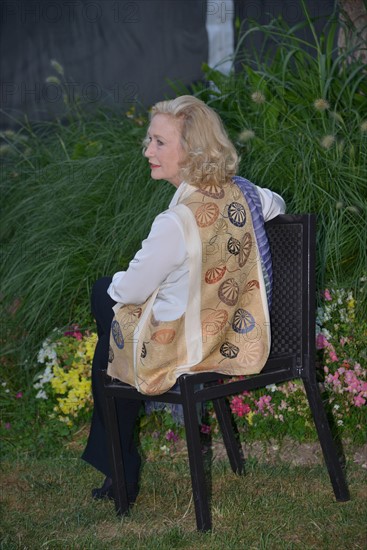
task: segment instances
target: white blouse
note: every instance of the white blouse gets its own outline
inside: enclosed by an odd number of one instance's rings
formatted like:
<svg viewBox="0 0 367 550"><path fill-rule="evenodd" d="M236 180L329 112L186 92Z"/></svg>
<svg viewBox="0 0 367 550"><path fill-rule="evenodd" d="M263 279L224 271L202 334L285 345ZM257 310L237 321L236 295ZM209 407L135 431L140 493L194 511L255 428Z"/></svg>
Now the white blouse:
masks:
<svg viewBox="0 0 367 550"><path fill-rule="evenodd" d="M156 319L162 321L169 321L179 318L184 312L187 306L189 277L188 260L183 231L178 217L170 209L197 189L183 181L173 196L168 209L157 216L152 225L149 235L142 243L142 247L131 261L127 270L115 273L107 292L117 303L113 308L115 312L123 305L130 304L142 304L158 288L160 288L153 307L153 312ZM285 203L279 195L269 190L255 186L259 195L265 222L285 212Z"/></svg>

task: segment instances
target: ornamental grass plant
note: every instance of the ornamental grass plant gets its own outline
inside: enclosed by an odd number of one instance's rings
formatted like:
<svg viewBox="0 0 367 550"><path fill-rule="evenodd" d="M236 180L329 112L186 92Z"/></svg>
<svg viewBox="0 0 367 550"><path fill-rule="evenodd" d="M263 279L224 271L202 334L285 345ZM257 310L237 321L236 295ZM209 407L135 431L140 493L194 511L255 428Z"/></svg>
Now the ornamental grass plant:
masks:
<svg viewBox="0 0 367 550"><path fill-rule="evenodd" d="M314 25L305 12L305 21L289 29L280 19L261 27L256 24L239 38L236 55L237 71L227 76L217 70L206 67L205 72L208 85L197 85L195 93L220 113L241 156L240 174L262 186L278 192L285 198L288 213L313 212L317 214L318 234L317 254L319 287L328 286L332 280L337 287L358 287L360 279L365 273L367 262L367 234L366 230L367 200L367 75L365 64L353 57L353 51L346 49L339 51L335 45L340 21L331 18L321 35L317 34ZM259 32L263 33L264 49L254 60L255 52L246 53L243 47L244 40ZM299 33L307 25L314 40L307 44ZM360 300L361 314L365 316L367 300Z"/></svg>
<svg viewBox="0 0 367 550"><path fill-rule="evenodd" d="M3 325L1 337L9 352L13 351L21 369L25 367L24 360L56 326L66 326L70 320L89 327L92 321L89 312L89 295L92 284L99 277L112 274L126 266L148 233L152 220L167 205L171 192L169 184L150 182L148 166L142 155L142 141L145 135L140 119L97 112L93 118L76 118L65 124L58 122L24 128L17 133L5 136L10 148L5 151L2 184L2 223L1 236L3 260L1 264Z"/></svg>

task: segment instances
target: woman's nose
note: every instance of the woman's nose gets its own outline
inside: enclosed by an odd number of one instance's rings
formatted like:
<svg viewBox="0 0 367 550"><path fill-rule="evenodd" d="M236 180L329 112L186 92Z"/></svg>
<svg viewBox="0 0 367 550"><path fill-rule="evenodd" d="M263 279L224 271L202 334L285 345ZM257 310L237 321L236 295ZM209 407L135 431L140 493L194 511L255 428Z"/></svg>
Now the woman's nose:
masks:
<svg viewBox="0 0 367 550"><path fill-rule="evenodd" d="M145 153L144 153L146 157L151 157L153 155L152 148L152 143L149 143L145 150Z"/></svg>

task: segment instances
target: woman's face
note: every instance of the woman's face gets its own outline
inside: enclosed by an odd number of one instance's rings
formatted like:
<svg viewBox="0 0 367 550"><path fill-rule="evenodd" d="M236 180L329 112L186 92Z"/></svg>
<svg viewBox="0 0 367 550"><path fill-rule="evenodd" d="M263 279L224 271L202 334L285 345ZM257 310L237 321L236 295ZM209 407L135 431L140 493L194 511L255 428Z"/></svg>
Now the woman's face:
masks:
<svg viewBox="0 0 367 550"><path fill-rule="evenodd" d="M182 181L180 175L180 165L185 157L185 153L181 145L180 136L181 138L181 122L174 119L170 116L165 114L156 114L151 121L147 134L149 142L144 154L148 158L151 170L151 177L156 180L165 179L176 187L178 187Z"/></svg>

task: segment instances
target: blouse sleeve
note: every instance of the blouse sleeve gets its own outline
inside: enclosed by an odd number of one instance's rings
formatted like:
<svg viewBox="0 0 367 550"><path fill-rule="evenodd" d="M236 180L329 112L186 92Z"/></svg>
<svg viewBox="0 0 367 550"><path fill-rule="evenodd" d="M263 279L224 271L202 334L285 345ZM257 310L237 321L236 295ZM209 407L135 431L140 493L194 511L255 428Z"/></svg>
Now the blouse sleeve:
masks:
<svg viewBox="0 0 367 550"><path fill-rule="evenodd" d="M268 189L264 189L260 187L256 186L260 199L265 222L275 217L280 214L284 214L286 208L285 203L282 197L276 193L271 191Z"/></svg>
<svg viewBox="0 0 367 550"><path fill-rule="evenodd" d="M142 304L160 286L170 273L174 272L186 259L186 250L183 232L175 217L168 212L164 212L155 219L148 237L142 243L142 247L131 261L127 270L115 273L107 292L113 300L122 304Z"/></svg>

